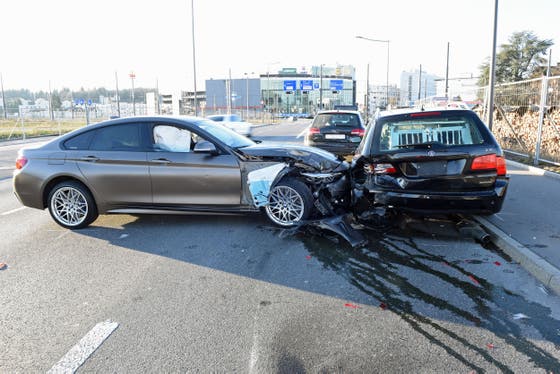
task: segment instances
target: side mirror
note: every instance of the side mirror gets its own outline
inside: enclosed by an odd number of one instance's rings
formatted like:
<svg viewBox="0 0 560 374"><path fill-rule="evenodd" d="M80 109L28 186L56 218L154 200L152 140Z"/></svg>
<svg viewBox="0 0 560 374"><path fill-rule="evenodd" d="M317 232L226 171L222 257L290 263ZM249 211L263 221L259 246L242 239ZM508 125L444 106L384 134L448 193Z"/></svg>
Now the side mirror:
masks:
<svg viewBox="0 0 560 374"><path fill-rule="evenodd" d="M214 144L208 141L199 141L195 146L193 151L196 153L207 153L213 155L218 155L219 153Z"/></svg>

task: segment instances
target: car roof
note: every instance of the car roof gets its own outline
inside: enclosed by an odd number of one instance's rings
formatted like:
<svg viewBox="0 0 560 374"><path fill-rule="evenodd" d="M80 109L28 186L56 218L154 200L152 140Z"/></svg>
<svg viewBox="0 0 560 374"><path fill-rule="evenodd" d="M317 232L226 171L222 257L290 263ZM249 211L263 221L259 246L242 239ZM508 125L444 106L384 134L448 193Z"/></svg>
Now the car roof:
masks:
<svg viewBox="0 0 560 374"><path fill-rule="evenodd" d="M352 110L345 110L341 109L341 110L334 109L332 110L327 110L319 111L317 114L317 115L322 114L356 114L360 115L362 114L358 111Z"/></svg>
<svg viewBox="0 0 560 374"><path fill-rule="evenodd" d="M472 110L468 109L453 108L443 107L431 107L429 108L402 108L389 110L381 111L374 117L379 118L391 116L402 115L417 113L444 112L457 114L458 113L474 113Z"/></svg>

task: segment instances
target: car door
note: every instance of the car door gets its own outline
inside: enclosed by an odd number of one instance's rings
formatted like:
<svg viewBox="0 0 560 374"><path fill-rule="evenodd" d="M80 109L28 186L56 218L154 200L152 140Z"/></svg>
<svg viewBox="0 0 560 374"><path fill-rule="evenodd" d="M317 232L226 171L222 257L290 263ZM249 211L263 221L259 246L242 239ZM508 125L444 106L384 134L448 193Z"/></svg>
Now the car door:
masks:
<svg viewBox="0 0 560 374"><path fill-rule="evenodd" d="M80 147L80 138L71 139L65 143L67 148L70 152L69 157L74 160L96 197L112 207L121 207L143 204L151 204L152 200L151 188L147 160L146 143L143 139L143 123L126 123L124 124L115 124L99 128L80 135L83 141ZM77 144L74 149L73 144Z"/></svg>
<svg viewBox="0 0 560 374"><path fill-rule="evenodd" d="M241 174L238 160L234 155L222 153L215 155L208 153L193 153L195 143L204 139L200 134L190 129L172 124L164 123L155 123L151 129L152 141L152 150L148 152L149 170L151 178L154 204L163 205L204 206L210 207L239 206L241 201Z"/></svg>

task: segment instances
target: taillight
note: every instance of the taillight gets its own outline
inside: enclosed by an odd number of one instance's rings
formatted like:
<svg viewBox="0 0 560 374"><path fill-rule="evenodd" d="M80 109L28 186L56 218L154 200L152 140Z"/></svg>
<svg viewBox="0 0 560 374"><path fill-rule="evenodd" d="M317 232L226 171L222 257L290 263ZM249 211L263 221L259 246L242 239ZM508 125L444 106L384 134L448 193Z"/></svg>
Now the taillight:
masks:
<svg viewBox="0 0 560 374"><path fill-rule="evenodd" d="M416 113L411 113L410 116L412 118L424 117L435 116L440 116L441 114L441 112L418 112Z"/></svg>
<svg viewBox="0 0 560 374"><path fill-rule="evenodd" d="M356 128L351 131L351 135L357 135L361 137L363 137L365 133L365 130L362 128Z"/></svg>
<svg viewBox="0 0 560 374"><path fill-rule="evenodd" d="M498 175L501 176L505 175L507 171L506 167L506 163L504 158L491 153L490 155L486 155L477 157L472 161L471 170L496 170Z"/></svg>
<svg viewBox="0 0 560 374"><path fill-rule="evenodd" d="M321 131L317 128L312 128L314 127L310 128L309 127L308 134L319 134L320 132Z"/></svg>
<svg viewBox="0 0 560 374"><path fill-rule="evenodd" d="M388 163L380 163L378 164L365 164L364 167L365 172L369 174L374 174L378 175L385 174L392 174L396 173L396 169L392 164Z"/></svg>
<svg viewBox="0 0 560 374"><path fill-rule="evenodd" d="M16 165L15 165L17 170L19 170L21 169L27 164L28 160L25 156L18 156L18 158L16 160Z"/></svg>

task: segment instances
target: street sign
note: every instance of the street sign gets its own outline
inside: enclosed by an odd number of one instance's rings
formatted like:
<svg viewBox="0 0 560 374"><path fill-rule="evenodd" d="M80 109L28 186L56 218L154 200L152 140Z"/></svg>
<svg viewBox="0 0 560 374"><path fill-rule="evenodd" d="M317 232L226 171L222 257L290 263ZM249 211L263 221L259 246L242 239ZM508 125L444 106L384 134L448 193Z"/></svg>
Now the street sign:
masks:
<svg viewBox="0 0 560 374"><path fill-rule="evenodd" d="M92 100L90 99L88 99L88 102L87 102L90 107L92 104Z"/></svg>
<svg viewBox="0 0 560 374"><path fill-rule="evenodd" d="M300 90L304 91L308 91L313 90L314 84L313 85L313 80L300 80Z"/></svg>
<svg viewBox="0 0 560 374"><path fill-rule="evenodd" d="M79 100L79 105L83 105L85 102L86 101L82 98L80 99Z"/></svg>
<svg viewBox="0 0 560 374"><path fill-rule="evenodd" d="M330 80L330 90L336 91L343 90L343 80Z"/></svg>
<svg viewBox="0 0 560 374"><path fill-rule="evenodd" d="M319 89L320 88L320 84L318 83L314 83L313 86L314 89Z"/></svg>
<svg viewBox="0 0 560 374"><path fill-rule="evenodd" d="M292 91L296 90L296 80L284 80L283 83L283 90L286 91Z"/></svg>

